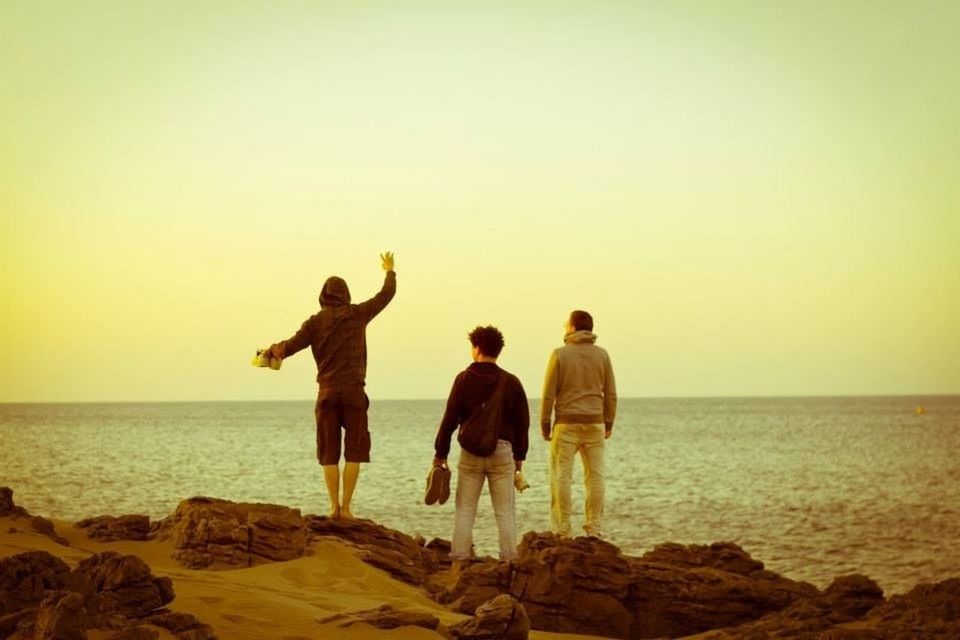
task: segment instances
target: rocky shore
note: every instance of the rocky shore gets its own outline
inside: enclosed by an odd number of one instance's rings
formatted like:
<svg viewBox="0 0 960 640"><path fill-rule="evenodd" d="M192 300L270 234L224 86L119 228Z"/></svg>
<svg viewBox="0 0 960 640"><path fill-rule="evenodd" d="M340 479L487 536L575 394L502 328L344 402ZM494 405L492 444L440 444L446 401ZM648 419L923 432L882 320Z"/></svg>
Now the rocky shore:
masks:
<svg viewBox="0 0 960 640"><path fill-rule="evenodd" d="M513 563L482 559L459 571L451 568L447 541L417 539L365 520L334 520L275 505L237 503L210 498L185 499L171 516L154 522L144 515L100 516L73 524L46 520L15 504L10 488L0 488L0 638L59 640L245 639L384 638L570 639L584 637L635 638L884 640L960 638L960 578L919 585L908 593L887 598L874 580L862 575L839 576L825 590L773 573L735 544L721 542L709 545L662 544L640 557L626 556L612 544L593 538L567 539L544 533L526 533Z"/></svg>

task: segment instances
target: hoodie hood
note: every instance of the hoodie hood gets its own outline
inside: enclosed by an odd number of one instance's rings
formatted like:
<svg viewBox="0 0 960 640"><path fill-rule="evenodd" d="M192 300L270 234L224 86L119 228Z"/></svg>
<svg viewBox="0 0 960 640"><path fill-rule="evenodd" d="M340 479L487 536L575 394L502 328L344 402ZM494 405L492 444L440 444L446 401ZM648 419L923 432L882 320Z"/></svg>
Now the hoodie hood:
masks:
<svg viewBox="0 0 960 640"><path fill-rule="evenodd" d="M564 335L564 344L572 344L587 343L592 344L596 342L597 338L596 334L586 330L580 330Z"/></svg>
<svg viewBox="0 0 960 640"><path fill-rule="evenodd" d="M322 307L333 306L340 306L349 304L351 300L350 292L346 282L340 277L334 276L327 279L323 286L319 296L319 301Z"/></svg>
<svg viewBox="0 0 960 640"><path fill-rule="evenodd" d="M473 379L482 386L493 386L499 378L501 369L496 363L488 362L474 362L469 365L465 371L465 375Z"/></svg>

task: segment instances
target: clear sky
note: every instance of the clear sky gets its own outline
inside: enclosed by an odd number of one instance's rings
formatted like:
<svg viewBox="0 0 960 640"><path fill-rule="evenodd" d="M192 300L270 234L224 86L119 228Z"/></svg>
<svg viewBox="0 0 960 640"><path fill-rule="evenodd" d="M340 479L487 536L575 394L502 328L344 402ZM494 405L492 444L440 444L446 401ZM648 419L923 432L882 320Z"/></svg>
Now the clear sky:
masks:
<svg viewBox="0 0 960 640"><path fill-rule="evenodd" d="M600 344L609 349L623 396L960 393L960 4L953 2L316 2L54 2L9 0L0 4L0 327L6 358L0 377L0 401L298 399L314 396L313 363L306 351L275 372L249 366L253 350L290 335L317 307L317 293L327 275L343 275L358 301L380 287L379 252L396 252L399 287L394 303L369 327L368 389L373 398L445 398L454 374L468 363L467 331L480 322L500 325L508 342L500 361L537 397L549 351L561 343L563 318L574 307L593 312Z"/></svg>

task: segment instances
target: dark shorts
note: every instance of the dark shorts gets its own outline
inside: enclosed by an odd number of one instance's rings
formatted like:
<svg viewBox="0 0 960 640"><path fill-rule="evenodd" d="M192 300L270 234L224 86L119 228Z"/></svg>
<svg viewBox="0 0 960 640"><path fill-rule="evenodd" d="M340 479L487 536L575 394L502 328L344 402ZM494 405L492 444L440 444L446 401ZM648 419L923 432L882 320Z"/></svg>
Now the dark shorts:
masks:
<svg viewBox="0 0 960 640"><path fill-rule="evenodd" d="M368 429L367 410L369 406L369 400L362 385L350 385L320 388L315 408L317 451L318 462L322 465L335 465L339 463L341 454L341 430L343 430L343 441L344 457L347 462L369 462L371 441Z"/></svg>

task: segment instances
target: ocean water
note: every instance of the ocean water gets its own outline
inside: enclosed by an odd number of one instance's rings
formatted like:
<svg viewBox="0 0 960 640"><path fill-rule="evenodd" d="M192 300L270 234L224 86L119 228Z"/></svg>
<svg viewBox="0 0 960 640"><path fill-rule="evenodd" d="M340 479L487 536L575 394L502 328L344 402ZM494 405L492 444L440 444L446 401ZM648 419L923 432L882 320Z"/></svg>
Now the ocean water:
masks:
<svg viewBox="0 0 960 640"><path fill-rule="evenodd" d="M610 540L632 554L641 554L659 542L704 543L725 540L736 542L773 570L824 587L836 576L859 571L877 580L888 593L904 592L917 583L960 575L960 396L918 397L711 399L621 399L616 429L607 449L607 531ZM315 458L312 402L61 404L0 405L0 484L14 488L16 501L32 512L70 521L101 514L146 513L157 519L170 514L181 499L197 495L285 504L313 514L327 511L326 494ZM363 467L353 512L414 535L449 538L452 532L453 500L442 506L424 506L422 496L443 401L373 401L370 411L373 463ZM525 474L532 487L517 498L519 531L549 529L547 447L534 423ZM478 553L496 554L495 525L485 490L475 532ZM578 462L574 478L574 526L582 523L582 476Z"/></svg>

